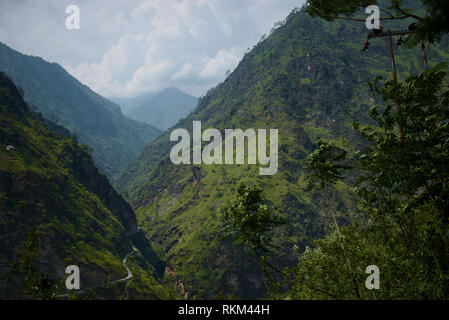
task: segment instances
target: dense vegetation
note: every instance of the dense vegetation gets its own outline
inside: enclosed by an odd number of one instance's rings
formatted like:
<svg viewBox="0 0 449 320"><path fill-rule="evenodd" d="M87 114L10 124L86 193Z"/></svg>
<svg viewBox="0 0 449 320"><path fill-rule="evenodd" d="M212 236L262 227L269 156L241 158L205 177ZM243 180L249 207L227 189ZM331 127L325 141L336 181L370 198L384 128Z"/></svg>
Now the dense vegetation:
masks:
<svg viewBox="0 0 449 320"><path fill-rule="evenodd" d="M147 123L159 129L164 131L171 127L181 119L187 116L195 107L197 103L197 98L182 92L175 88L169 88L162 91L149 99L139 106L126 112L125 115L126 115L133 119Z"/></svg>
<svg viewBox="0 0 449 320"><path fill-rule="evenodd" d="M397 83L394 78L380 85L378 79L370 87L382 97L382 104L371 108L369 113L375 124L362 127L359 122L353 122L353 128L367 141L363 148L347 159L347 152L331 143L319 140L315 151L308 156L305 162L309 190L318 189L326 206L325 210L334 220L326 237L317 241L298 257L299 264L284 271L273 270L282 275L285 282L276 282L269 276L272 297L280 298L286 295L290 298L299 299L447 299L449 295L449 254L447 250L449 243L448 204L449 160L448 146L449 142L449 90L447 90L448 64L442 63L429 70L424 56L424 72ZM339 181L347 180L348 176L356 176L353 189L357 215L350 225L341 227L336 219L337 207L327 196ZM250 234L242 228L247 222L227 218L236 234L240 244L247 248L252 239L265 239L268 230L255 227ZM327 17L326 13L336 9L314 1L308 9ZM438 39L441 29L436 28L424 35L426 40ZM241 198L239 193L231 207L241 208L250 198ZM374 289L369 285L372 279L366 276L374 270L380 277ZM412 38L423 35L419 32L410 34L406 41L413 47ZM392 9L413 15L409 10L397 7L398 3ZM252 220L259 216L250 210L245 210ZM279 289L286 283L290 284L286 293ZM433 20L416 16L415 19L424 21Z"/></svg>
<svg viewBox="0 0 449 320"><path fill-rule="evenodd" d="M174 281L183 284L179 291L194 297L210 298L219 295L253 298L264 295L262 276L264 267L269 265L275 269L297 265L298 253L309 254L314 239L321 238L336 225L343 226L359 219L359 205L351 188L358 174L348 175L344 181L336 180L333 188L309 190L303 160L316 149L320 139L335 139L335 147L351 153L368 144L367 138L353 130L352 122L356 119L363 124L375 125L368 112L370 108L381 104L383 98L371 92L367 84L377 76L391 77L391 65L386 44L383 40L371 41L370 49L362 54L360 50L368 34L364 24L354 24L348 21L325 21L310 16L303 10L295 10L279 27L247 53L233 73L222 83L201 98L194 112L175 126L191 130L193 120L201 120L203 128L256 128L278 128L280 136L279 149L279 173L269 177L258 176L258 166L244 165L223 166L215 165L176 166L170 162L169 155L171 145L168 133L153 141L142 155L123 170L115 184L129 200L136 211L138 221L160 253L165 256ZM274 247L264 258L265 263L260 266L259 259L220 237L221 230L228 224L224 208L231 207L238 191L238 182L244 177L263 190L267 199L286 223L270 231ZM409 50L404 47L395 48L397 67L401 79L415 74L424 67L420 50ZM444 39L439 45L428 48L427 55L431 67L448 58L448 41ZM390 23L395 28L406 29L410 22L410 18ZM338 234L333 233L332 250L341 250ZM353 277L351 273L342 282L353 288ZM328 214L330 203L335 212L334 216ZM343 258L342 269L348 264ZM314 261L310 260L310 268L314 268ZM341 163L343 169L350 164ZM276 275L273 281L281 279Z"/></svg>
<svg viewBox="0 0 449 320"><path fill-rule="evenodd" d="M123 287L118 296L113 290L106 290L95 297L131 297L136 296L167 298L170 291L163 287L158 279L159 262L145 238L139 236L135 214L127 202L112 188L107 179L94 165L86 147L80 146L67 130L43 118L29 109L15 85L5 75L0 73L0 283L0 298L54 298L65 276L65 266L72 264L79 266L81 271L81 284L83 288L112 279L118 279L127 274L122 264L122 257L132 250L131 242L142 252L129 259L136 277L130 281L120 285L128 287L126 292Z"/></svg>
<svg viewBox="0 0 449 320"><path fill-rule="evenodd" d="M373 83L371 88L382 97L382 103L370 109L370 116L376 121L375 125L363 126L354 121L354 129L367 140L367 145L347 160L345 151L339 151L329 142L320 142L318 148L306 159L312 185L332 189L336 182L349 175L357 176L354 186L355 199L358 204L358 217L348 226L340 229L337 223L325 238L317 241L299 257L299 265L286 271L287 277L293 277L292 286L288 293L293 298L320 299L449 299L449 201L449 122L448 63L443 63L408 78L404 82L387 81L383 84ZM447 25L435 22L447 12L440 1L426 1L429 17L416 17L422 30L408 36L410 47L419 43L415 41L417 37L431 42L440 40L442 32L447 31ZM380 286L375 290L369 290L365 287L366 269L369 265L376 265L380 271ZM393 9L403 13L410 11L399 7L400 3L393 1ZM328 210L333 215L333 204L329 203Z"/></svg>
<svg viewBox="0 0 449 320"><path fill-rule="evenodd" d="M161 132L152 126L126 118L121 113L119 106L114 104L97 94L68 74L62 67L55 63L49 63L40 58L24 55L0 43L0 70L13 80L16 85L22 88L25 100L32 108L41 113L46 118L66 128L77 137L80 142L87 145L93 149L93 159L102 172L111 178L140 153L147 144Z"/></svg>

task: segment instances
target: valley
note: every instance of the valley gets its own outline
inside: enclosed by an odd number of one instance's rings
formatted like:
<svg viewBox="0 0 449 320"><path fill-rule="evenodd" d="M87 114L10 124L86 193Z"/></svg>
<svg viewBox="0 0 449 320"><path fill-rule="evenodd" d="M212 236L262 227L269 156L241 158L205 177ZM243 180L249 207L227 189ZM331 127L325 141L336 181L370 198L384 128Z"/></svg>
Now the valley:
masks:
<svg viewBox="0 0 449 320"><path fill-rule="evenodd" d="M317 0L293 10L244 54L232 71L227 69L225 78L198 98L173 86L158 91L141 89L137 95L102 97L57 64L21 53L0 42L0 299L168 299L205 300L228 299L447 299L448 260L446 249L448 244L448 117L447 68L449 41L440 21L445 14L424 10L419 1L404 1L420 14L429 14L419 32L413 29L408 43L406 39L415 17L392 7L387 9L406 16L381 21L385 29L402 30L391 42L377 37L356 19L334 19L339 14L365 15L358 4L337 9ZM81 290L69 293L64 286L65 269L70 264L81 269ZM365 289L366 268L373 265L381 270L381 289ZM133 81L146 69L149 79L161 75L148 54ZM206 83L204 70L196 70L202 79L191 85ZM224 63L216 56L206 66ZM193 74L191 66L183 68Z"/></svg>

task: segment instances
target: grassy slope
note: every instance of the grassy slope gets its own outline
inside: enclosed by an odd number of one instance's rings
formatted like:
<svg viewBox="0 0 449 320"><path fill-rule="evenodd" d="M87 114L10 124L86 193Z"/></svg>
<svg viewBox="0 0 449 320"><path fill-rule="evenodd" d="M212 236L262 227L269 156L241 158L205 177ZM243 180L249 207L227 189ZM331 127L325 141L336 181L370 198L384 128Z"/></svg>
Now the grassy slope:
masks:
<svg viewBox="0 0 449 320"><path fill-rule="evenodd" d="M361 54L360 49L366 38L367 31L364 26L343 22L330 23L311 18L301 12L290 15L287 22L249 52L229 77L200 100L197 108L188 118L179 122L175 127L191 130L192 120L201 120L203 128L219 128L222 132L226 128L278 128L280 136L279 147L280 171L274 176L263 177L258 175L258 166L238 165L198 166L200 174L190 166L174 166L168 158L172 144L167 133L155 140L138 159L126 167L118 177L116 185L130 201L137 214L139 224L147 233L160 253L166 257L171 277L182 282L184 290L200 297L214 298L219 290L247 298L259 297L264 293L256 261L229 245L217 239L216 232L223 224L222 206L233 196L238 180L245 178L263 186L266 195L289 221L286 227L278 230L283 240L282 244L287 253L275 258L288 263L293 255L292 248L295 243L302 250L312 239L322 236L329 217L321 215L321 205L315 196L305 192L301 160L314 148L314 143L318 137L334 138L340 146L350 150L363 142L352 132L351 123L355 120L367 120L367 111L376 101L366 83L377 75L390 76L390 64L385 40L373 40L370 51ZM397 56L400 77L423 69L419 49L413 52L398 49ZM338 194L331 195L338 204L341 221L350 218L351 200L345 185L338 185ZM442 46L429 52L429 57L435 62L444 58L448 48L446 42Z"/></svg>

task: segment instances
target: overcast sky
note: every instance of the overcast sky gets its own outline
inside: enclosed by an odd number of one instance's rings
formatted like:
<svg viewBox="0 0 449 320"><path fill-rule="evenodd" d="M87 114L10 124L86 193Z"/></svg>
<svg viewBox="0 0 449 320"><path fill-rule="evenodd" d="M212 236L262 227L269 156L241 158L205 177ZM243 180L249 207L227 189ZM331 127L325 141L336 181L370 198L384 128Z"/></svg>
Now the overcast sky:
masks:
<svg viewBox="0 0 449 320"><path fill-rule="evenodd" d="M51 62L57 62L82 82L106 97L128 97L173 86L196 96L201 95L224 79L226 70L235 68L246 50L254 45L262 35L269 32L275 22L282 20L297 6L301 6L304 0L77 0L0 0L0 41L23 53L39 56ZM80 30L68 30L65 25L66 7L72 3L80 8Z"/></svg>

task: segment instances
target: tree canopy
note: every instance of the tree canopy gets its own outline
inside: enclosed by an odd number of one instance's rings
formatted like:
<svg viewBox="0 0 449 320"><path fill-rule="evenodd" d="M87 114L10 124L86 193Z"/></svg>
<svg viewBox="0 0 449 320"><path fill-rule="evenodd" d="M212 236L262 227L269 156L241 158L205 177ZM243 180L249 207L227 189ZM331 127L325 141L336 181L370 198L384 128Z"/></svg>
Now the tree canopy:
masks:
<svg viewBox="0 0 449 320"><path fill-rule="evenodd" d="M338 0L334 1L318 0L307 0L308 6L306 12L313 16L318 16L326 20L331 21L337 19L348 19L356 21L365 22L365 18L356 17L357 13L363 10L370 5L378 5L382 13L381 20L384 21L393 20L412 19L417 25L416 33L409 34L408 41L413 45L417 45L421 40L428 41L432 43L441 39L441 36L449 32L449 2L445 0L420 0L423 10L420 10L417 6L418 1L390 0L384 1L372 0Z"/></svg>

